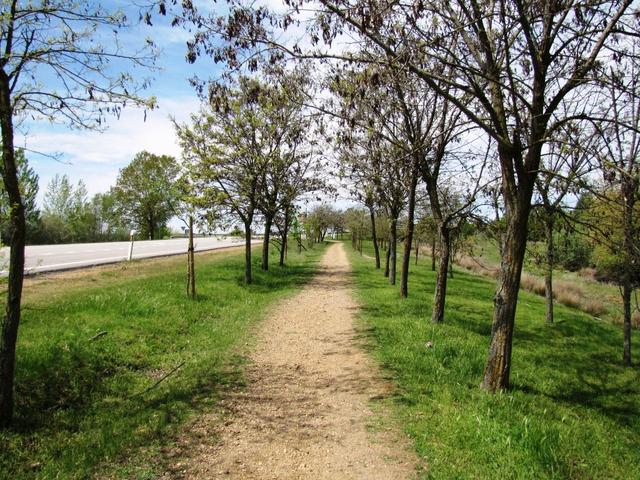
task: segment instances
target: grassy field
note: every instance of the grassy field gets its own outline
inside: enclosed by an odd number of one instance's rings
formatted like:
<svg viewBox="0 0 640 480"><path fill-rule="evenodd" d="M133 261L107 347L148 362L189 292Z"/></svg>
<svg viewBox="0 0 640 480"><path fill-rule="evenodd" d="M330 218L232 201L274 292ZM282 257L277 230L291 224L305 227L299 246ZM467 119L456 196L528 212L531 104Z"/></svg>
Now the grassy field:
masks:
<svg viewBox="0 0 640 480"><path fill-rule="evenodd" d="M108 476L114 478L153 478L157 451L189 416L214 404L221 390L241 381L242 347L251 340L250 327L262 318L267 307L276 300L294 291L312 275L323 248L317 245L312 251L299 255L291 251L286 268L279 267L274 256L270 272L262 272L254 261L255 283L249 287L243 284L243 257L239 251L197 255L198 299L195 303L185 298L186 258L176 258L137 262L30 281L26 289L17 356L17 414L14 431L0 433L0 478L55 478L68 479Z"/></svg>
<svg viewBox="0 0 640 480"><path fill-rule="evenodd" d="M570 307L575 307L585 312L615 323L621 324L623 320L623 310L620 289L616 285L600 282L595 279L593 269L585 269L575 272L558 269L554 269L554 297L556 301ZM495 276L499 269L500 262L498 248L494 241L480 235L474 238L474 245L472 254L463 254L458 256L457 263L470 270L489 276ZM543 266L534 264L531 255L527 254L521 286L525 290L544 295L545 290ZM640 314L634 312L632 321L636 328L640 328Z"/></svg>
<svg viewBox="0 0 640 480"><path fill-rule="evenodd" d="M556 307L557 321L552 327L545 324L544 298L521 291L515 332L511 390L497 395L487 395L479 389L490 336L494 282L483 277L456 270L454 279L449 281L445 324L435 325L429 321L435 279L428 257L423 257L418 267L412 267L408 299L400 299L397 287L390 287L380 271L375 271L372 259L354 252L347 246L353 264L363 326L370 336L374 353L384 367L390 371L398 385L397 394L389 400L427 465L424 477L438 479L566 479L640 479L640 373L637 360L633 369L621 367L622 336L621 327L560 305Z"/></svg>

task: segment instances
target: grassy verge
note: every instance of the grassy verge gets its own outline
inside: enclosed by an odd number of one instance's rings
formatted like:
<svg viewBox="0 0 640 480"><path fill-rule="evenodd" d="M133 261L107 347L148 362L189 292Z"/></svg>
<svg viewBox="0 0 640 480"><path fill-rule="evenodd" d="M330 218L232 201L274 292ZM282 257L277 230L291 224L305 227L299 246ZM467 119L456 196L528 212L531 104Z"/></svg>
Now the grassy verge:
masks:
<svg viewBox="0 0 640 480"><path fill-rule="evenodd" d="M545 325L544 298L521 291L515 333L512 372L512 389L499 395L486 395L479 388L491 330L492 300L495 284L486 278L459 271L449 283L445 324L435 325L429 321L435 278L426 256L418 267L412 266L409 299L399 299L397 288L389 286L370 258L358 255L347 245L353 265L358 296L362 309L361 318L369 330L376 355L383 365L393 373L399 388L391 402L414 442L416 450L429 466L425 478L444 479L478 478L557 479L570 478L627 479L640 477L640 373L637 366L626 369L621 366L622 333L619 327L561 305L557 306L557 323L551 326Z"/></svg>
<svg viewBox="0 0 640 480"><path fill-rule="evenodd" d="M280 268L274 256L270 272L262 272L255 262L255 284L243 285L243 257L239 251L197 255L198 299L194 302L187 300L185 292L186 259L182 258L138 262L32 281L26 290L17 357L17 415L14 430L0 433L0 478L86 478L96 474L132 478L154 478L153 465L145 465L145 461L187 417L215 402L218 394L225 386L239 381L240 362L234 346L249 340L248 329L259 320L272 302L294 291L312 275L323 249L318 245L308 253L289 255L288 266Z"/></svg>

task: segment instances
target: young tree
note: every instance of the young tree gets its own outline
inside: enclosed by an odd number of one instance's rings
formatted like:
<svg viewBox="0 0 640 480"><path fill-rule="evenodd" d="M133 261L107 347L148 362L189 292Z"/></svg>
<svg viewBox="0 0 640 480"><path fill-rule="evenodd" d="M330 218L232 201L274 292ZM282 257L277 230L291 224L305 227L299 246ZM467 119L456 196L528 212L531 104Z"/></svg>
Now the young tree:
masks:
<svg viewBox="0 0 640 480"><path fill-rule="evenodd" d="M373 226L375 226L375 204L378 203L386 209L391 221L390 249L387 251L390 265L389 277L391 285L396 283L397 235L398 219L406 205L408 209L405 236L405 246L401 271L400 292L403 297L407 296L408 264L406 260L407 244L412 242L416 190L419 179L418 158L412 151L407 130L411 128L411 113L403 109L405 96L404 85L401 86L394 69L389 68L369 66L365 68L336 68L329 77L333 79L330 87L339 99L338 115L344 128L343 133L339 136L343 170L353 184L352 195L368 207ZM377 231L373 248L377 248ZM376 261L379 265L379 254Z"/></svg>
<svg viewBox="0 0 640 480"><path fill-rule="evenodd" d="M2 146L2 177L10 204L9 243L11 248L5 314L3 318L0 341L0 428L8 427L13 417L13 386L16 342L19 323L24 268L25 224L25 206L21 192L14 145L14 124L26 116L64 122L80 128L100 128L104 123L106 115L119 112L125 103L152 106L152 102L139 97L140 87L146 86L146 81L138 85L131 74L122 74L120 70L135 67L146 68L152 66L153 52L145 46L132 52L123 49L118 39L119 32L128 26L126 16L119 12L109 12L98 3L81 4L68 0L52 0L45 2L10 0L0 6L0 123Z"/></svg>
<svg viewBox="0 0 640 480"><path fill-rule="evenodd" d="M244 226L245 242L245 283L252 284L251 256L252 225L261 200L261 183L266 173L272 144L269 136L273 128L270 122L269 113L272 108L272 100L269 88L257 80L239 75L231 85L211 84L210 102L205 103L199 113L192 115L191 125L176 125L185 159L192 164L193 178L202 194L226 216L239 219Z"/></svg>
<svg viewBox="0 0 640 480"><path fill-rule="evenodd" d="M538 206L541 213L541 219L544 225L544 236L546 245L545 260L545 287L546 309L546 323L553 323L554 318L553 303L553 270L556 263L555 256L554 234L558 217L562 214L568 194L577 192L581 178L591 171L590 158L591 154L588 146L591 141L589 137L594 138L588 131L581 135L584 126L568 124L558 132L555 141L549 143L547 152L543 155L541 173L536 180L536 192L540 201Z"/></svg>
<svg viewBox="0 0 640 480"><path fill-rule="evenodd" d="M142 151L137 154L128 166L120 170L116 183L112 191L118 211L124 221L137 228L142 238L156 239L161 237L162 228L175 213L175 205L177 201L176 183L180 168L175 158L167 155L157 155Z"/></svg>
<svg viewBox="0 0 640 480"><path fill-rule="evenodd" d="M351 234L352 243L352 247L362 255L362 240L370 233L366 210L359 208L355 208L351 207L344 212L345 226Z"/></svg>
<svg viewBox="0 0 640 480"><path fill-rule="evenodd" d="M606 206L597 217L597 221L600 243L610 251L608 255L597 255L601 268L608 271L611 278L621 287L624 311L623 330L624 334L623 353L623 362L625 366L632 366L631 349L631 305L632 291L640 285L640 215L638 207L640 199L640 61L637 55L640 50L640 43L636 39L631 46L631 55L620 62L617 68L611 66L607 81L607 101L609 118L601 122L594 122L599 137L597 157L599 161L607 188L605 192L599 196L599 203Z"/></svg>
<svg viewBox="0 0 640 480"><path fill-rule="evenodd" d="M322 184L316 156L313 151L314 143L312 136L313 118L304 107L304 98L310 94L308 91L311 87L306 70L287 72L271 68L263 79L267 83L262 87L266 102L264 106L265 123L261 136L265 158L265 167L262 171L259 188L261 193L258 197L258 208L263 215L264 231L261 268L268 271L269 253L272 228L276 215L292 207L296 200L302 195L320 188ZM285 213L283 217L285 224L282 231L287 232L289 216ZM286 236L283 241L283 247L286 242Z"/></svg>

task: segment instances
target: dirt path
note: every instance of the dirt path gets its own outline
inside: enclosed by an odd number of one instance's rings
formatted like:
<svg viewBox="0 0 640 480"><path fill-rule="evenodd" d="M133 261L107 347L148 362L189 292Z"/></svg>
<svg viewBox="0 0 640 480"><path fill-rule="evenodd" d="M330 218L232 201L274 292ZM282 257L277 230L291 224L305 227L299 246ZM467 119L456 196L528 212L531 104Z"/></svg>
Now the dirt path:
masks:
<svg viewBox="0 0 640 480"><path fill-rule="evenodd" d="M375 366L362 350L353 325L353 313L357 308L350 291L349 264L342 244L334 244L328 250L321 263L321 271L299 294L279 304L262 325L257 346L247 373L248 386L223 401L228 414L222 427L219 416L198 419L190 429L189 438L180 442L189 459L175 462L164 478L313 479L396 479L413 478L415 471L415 456L409 452L408 441L399 433L388 430L374 432L366 426L374 420L368 403L389 393L391 387L382 380Z"/></svg>

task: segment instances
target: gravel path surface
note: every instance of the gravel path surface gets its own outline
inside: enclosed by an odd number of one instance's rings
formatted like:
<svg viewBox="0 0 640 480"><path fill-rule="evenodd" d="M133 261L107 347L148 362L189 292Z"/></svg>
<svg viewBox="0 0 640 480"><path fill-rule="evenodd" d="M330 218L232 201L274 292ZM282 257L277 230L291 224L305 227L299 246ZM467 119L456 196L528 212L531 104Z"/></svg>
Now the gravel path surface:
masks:
<svg viewBox="0 0 640 480"><path fill-rule="evenodd" d="M400 479L415 477L416 459L403 435L389 427L392 422L383 422L385 429L367 428L378 419L371 411L370 402L390 394L392 386L384 381L374 363L364 352L353 323L353 314L357 307L351 294L350 266L342 244L331 245L322 261L320 271L300 293L278 304L260 328L257 345L246 373L247 387L231 393L222 403L227 415L211 414L198 418L179 441L179 454L175 456L164 478L205 479L210 478L257 479Z"/></svg>

